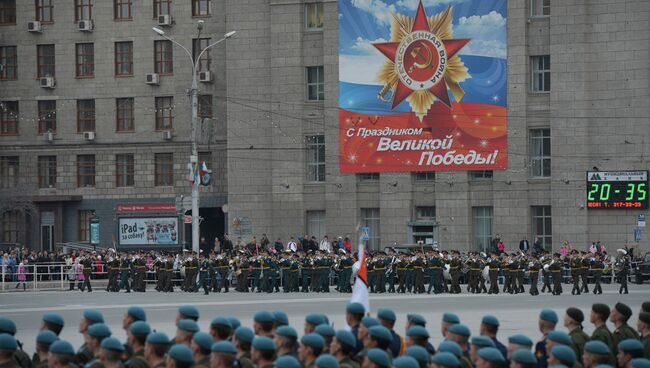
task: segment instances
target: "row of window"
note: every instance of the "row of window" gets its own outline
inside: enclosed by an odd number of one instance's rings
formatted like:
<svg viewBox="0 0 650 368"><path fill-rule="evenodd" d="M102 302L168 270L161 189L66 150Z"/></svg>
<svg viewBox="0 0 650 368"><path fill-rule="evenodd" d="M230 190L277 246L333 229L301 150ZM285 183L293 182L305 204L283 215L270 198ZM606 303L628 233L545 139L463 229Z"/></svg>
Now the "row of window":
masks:
<svg viewBox="0 0 650 368"><path fill-rule="evenodd" d="M28 228L30 222L29 215L25 215L19 211L5 211L0 217L0 241L4 243L12 243L29 244L31 234ZM78 239L79 242L88 242L90 239L90 224L91 220L95 215L95 210L85 210L78 210L78 222L79 226Z"/></svg>
<svg viewBox="0 0 650 368"><path fill-rule="evenodd" d="M475 249L481 251L488 252L492 249L491 244L495 236L493 230L494 226L493 221L493 207L472 207L474 241ZM544 249L551 249L552 245L552 218L550 206L531 206L531 220L533 241L538 240Z"/></svg>
<svg viewBox="0 0 650 368"><path fill-rule="evenodd" d="M115 187L135 187L135 159L133 153L115 154ZM154 158L154 181L156 186L174 186L174 160L173 153L155 153ZM55 188L57 183L57 156L51 155L38 156L37 165L38 184L39 188ZM95 155L77 155L76 159L77 175L77 187L94 187L96 182L96 160ZM0 156L0 188L16 188L19 184L19 156ZM211 168L211 152L199 152L199 162L205 162L207 166Z"/></svg>
<svg viewBox="0 0 650 368"><path fill-rule="evenodd" d="M134 98L128 97L115 99L115 132L135 132L134 106ZM38 134L57 133L57 100L39 100L37 108ZM0 101L0 135L19 135L19 101ZM94 99L81 99L76 101L76 111L77 133L94 132L96 128L96 107ZM155 131L173 130L174 110L174 96L169 96L155 97ZM198 116L202 119L212 118L213 95L198 95Z"/></svg>

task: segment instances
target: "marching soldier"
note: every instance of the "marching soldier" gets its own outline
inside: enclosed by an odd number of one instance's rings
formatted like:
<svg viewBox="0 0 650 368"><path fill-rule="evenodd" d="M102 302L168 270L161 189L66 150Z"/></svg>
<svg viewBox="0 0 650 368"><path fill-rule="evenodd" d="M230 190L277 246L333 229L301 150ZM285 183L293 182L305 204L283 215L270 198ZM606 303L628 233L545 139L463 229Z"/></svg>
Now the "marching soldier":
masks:
<svg viewBox="0 0 650 368"><path fill-rule="evenodd" d="M497 254L493 253L489 261L489 267L488 275L490 279L490 289L488 290L488 294L498 294L499 292L498 278L499 268L501 264L497 255Z"/></svg>
<svg viewBox="0 0 650 368"><path fill-rule="evenodd" d="M107 263L108 275L108 282L106 291L111 292L116 292L118 289L118 278L119 266L120 262L118 258L110 257Z"/></svg>
<svg viewBox="0 0 650 368"><path fill-rule="evenodd" d="M456 252L450 261L450 268L451 284L450 293L455 294L461 294L461 289L459 284L460 272L460 261L457 257L458 252Z"/></svg>
<svg viewBox="0 0 650 368"><path fill-rule="evenodd" d="M535 256L530 256L530 260L528 268L529 272L530 283L531 285L529 290L530 294L534 296L539 295L538 287L537 287L539 276L539 272L541 268L541 264Z"/></svg>
<svg viewBox="0 0 650 368"><path fill-rule="evenodd" d="M594 280L594 285L593 294L602 294L601 279L604 267L602 260L602 255L596 255L591 261L591 270Z"/></svg>
<svg viewBox="0 0 650 368"><path fill-rule="evenodd" d="M583 250L581 259L582 263L581 272L582 286L581 291L584 293L589 293L588 281L590 261L586 252L585 253Z"/></svg>
<svg viewBox="0 0 650 368"><path fill-rule="evenodd" d="M246 251L240 249L238 258L236 261L236 265L237 269L236 273L237 277L237 291L244 292L249 292L248 281L249 269L250 263L247 257L244 256Z"/></svg>
<svg viewBox="0 0 650 368"><path fill-rule="evenodd" d="M83 265L83 269L84 281L80 291L83 291L86 287L88 290L88 292L92 292L92 288L91 286L90 279L92 274L92 270L93 258L92 260L90 256L84 256L80 263Z"/></svg>
<svg viewBox="0 0 650 368"><path fill-rule="evenodd" d="M581 258L577 255L577 251L572 251L572 255L569 260L570 270L573 282L572 295L581 295L581 289L579 285L579 280L581 273L582 266L582 262Z"/></svg>
<svg viewBox="0 0 650 368"><path fill-rule="evenodd" d="M221 292L222 288L226 294L229 290L229 282L228 278L229 268L229 261L224 255L219 255L216 259L217 268L215 272L219 274L219 282L217 286L217 292Z"/></svg>
<svg viewBox="0 0 650 368"><path fill-rule="evenodd" d="M433 286L433 294L438 294L442 292L442 280L443 282L442 267L443 265L438 253L434 251L428 261L428 265L430 272L430 282L429 286L428 293L430 293Z"/></svg>
<svg viewBox="0 0 650 368"><path fill-rule="evenodd" d="M252 270L252 281L251 292L255 292L257 290L258 293L261 292L260 286L261 272L262 268L262 263L259 255L255 255L251 260Z"/></svg>
<svg viewBox="0 0 650 368"><path fill-rule="evenodd" d="M279 264L282 273L282 277L283 293L287 293L291 291L290 279L291 273L290 273L292 262L290 258L288 257L288 253L282 254L282 258Z"/></svg>
<svg viewBox="0 0 650 368"><path fill-rule="evenodd" d="M418 252L412 263L414 271L414 293L425 293L424 280L424 270L425 264L421 252Z"/></svg>
<svg viewBox="0 0 650 368"><path fill-rule="evenodd" d="M621 285L619 290L619 294L628 294L628 276L630 265L630 261L626 251L622 249L619 249L619 255L622 254L622 259L616 261L618 270L617 275L619 279Z"/></svg>
<svg viewBox="0 0 650 368"><path fill-rule="evenodd" d="M406 262L405 257L402 253L399 257L399 261L397 263L397 269L398 285L397 292L400 293L405 293L406 287L406 270L407 260Z"/></svg>
<svg viewBox="0 0 650 368"><path fill-rule="evenodd" d="M319 278L320 284L319 286L320 292L324 292L329 293L329 276L330 270L333 264L330 257L322 257L321 262L319 268Z"/></svg>
<svg viewBox="0 0 650 368"><path fill-rule="evenodd" d="M120 275L120 282L118 287L118 291L125 288L127 293L131 293L131 288L129 283L129 279L131 272L131 263L126 254L123 254L120 264L120 269L119 267Z"/></svg>
<svg viewBox="0 0 650 368"><path fill-rule="evenodd" d="M301 264L299 260L299 255L295 253L290 261L290 269L289 284L290 282L289 291L292 292L299 292L299 275Z"/></svg>
<svg viewBox="0 0 650 368"><path fill-rule="evenodd" d="M562 295L562 287L561 283L562 279L562 266L560 258L560 255L556 253L553 260L549 266L549 269L551 273L553 281L553 295Z"/></svg>
<svg viewBox="0 0 650 368"><path fill-rule="evenodd" d="M313 262L313 260L306 254L305 254L302 259L302 265L301 270L302 274L302 292L305 293L309 292L309 283L310 279L309 279L312 272Z"/></svg>
<svg viewBox="0 0 650 368"><path fill-rule="evenodd" d="M211 262L201 253L199 264L199 287L204 289L204 295L209 295L210 283L210 276Z"/></svg>

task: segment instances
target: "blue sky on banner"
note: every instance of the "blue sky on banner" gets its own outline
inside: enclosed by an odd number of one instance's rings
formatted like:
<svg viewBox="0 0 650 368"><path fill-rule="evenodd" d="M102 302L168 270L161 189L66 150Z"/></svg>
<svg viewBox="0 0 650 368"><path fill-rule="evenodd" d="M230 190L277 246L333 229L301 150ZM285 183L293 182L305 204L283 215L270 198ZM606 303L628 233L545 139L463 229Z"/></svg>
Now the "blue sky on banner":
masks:
<svg viewBox="0 0 650 368"><path fill-rule="evenodd" d="M377 73L385 61L385 57L371 45L375 42L385 42L390 39L391 11L413 17L420 0L339 0L340 80L348 83L372 85L379 84L376 79ZM453 8L453 38L469 38L473 39L459 52L460 56L477 56L503 60L504 67L507 54L506 11L506 0L423 0L426 12L428 16L441 12L450 4Z"/></svg>

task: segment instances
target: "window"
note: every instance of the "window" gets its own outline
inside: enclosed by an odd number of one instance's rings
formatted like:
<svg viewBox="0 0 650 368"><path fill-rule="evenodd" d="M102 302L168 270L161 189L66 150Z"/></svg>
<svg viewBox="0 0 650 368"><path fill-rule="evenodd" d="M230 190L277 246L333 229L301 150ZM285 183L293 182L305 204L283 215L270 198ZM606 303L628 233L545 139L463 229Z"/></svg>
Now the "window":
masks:
<svg viewBox="0 0 650 368"><path fill-rule="evenodd" d="M156 126L156 130L168 130L172 129L173 125L173 97L156 97L155 102Z"/></svg>
<svg viewBox="0 0 650 368"><path fill-rule="evenodd" d="M115 76L133 76L133 42L128 41L124 42L115 42Z"/></svg>
<svg viewBox="0 0 650 368"><path fill-rule="evenodd" d="M358 180L361 182L378 182L380 177L380 173L359 173L361 174L357 174Z"/></svg>
<svg viewBox="0 0 650 368"><path fill-rule="evenodd" d="M435 221L436 214L436 210L434 206L419 206L417 207L416 208L416 219L418 220L422 220Z"/></svg>
<svg viewBox="0 0 650 368"><path fill-rule="evenodd" d="M41 134L49 132L56 132L56 100L38 100L38 111L39 133Z"/></svg>
<svg viewBox="0 0 650 368"><path fill-rule="evenodd" d="M76 77L94 77L94 43L81 43L76 45Z"/></svg>
<svg viewBox="0 0 650 368"><path fill-rule="evenodd" d="M419 182L430 181L435 181L435 172L417 172L413 174L415 181Z"/></svg>
<svg viewBox="0 0 650 368"><path fill-rule="evenodd" d="M419 206L415 208L415 220L409 223L409 234L410 242L415 243L422 241L424 244L431 245L438 241L438 228L435 221L436 215L436 210L434 206Z"/></svg>
<svg viewBox="0 0 650 368"><path fill-rule="evenodd" d="M46 77L55 77L55 45L37 45L37 78Z"/></svg>
<svg viewBox="0 0 650 368"><path fill-rule="evenodd" d="M493 207L473 207L473 217L474 239L475 250L486 252L490 251L491 242L493 235Z"/></svg>
<svg viewBox="0 0 650 368"><path fill-rule="evenodd" d="M309 30L321 30L323 27L324 12L323 11L323 3L306 3L305 6L306 28Z"/></svg>
<svg viewBox="0 0 650 368"><path fill-rule="evenodd" d="M95 155L77 155L77 187L95 187Z"/></svg>
<svg viewBox="0 0 650 368"><path fill-rule="evenodd" d="M132 0L114 0L114 20L131 20L132 18L131 12Z"/></svg>
<svg viewBox="0 0 650 368"><path fill-rule="evenodd" d="M92 6L93 8L92 1L94 0L75 0L75 21L86 20L92 20Z"/></svg>
<svg viewBox="0 0 650 368"><path fill-rule="evenodd" d="M550 0L532 0L531 3L531 13L532 17L546 17L550 16Z"/></svg>
<svg viewBox="0 0 650 368"><path fill-rule="evenodd" d="M314 182L325 182L325 150L324 135L315 135L306 137L307 151L307 181Z"/></svg>
<svg viewBox="0 0 650 368"><path fill-rule="evenodd" d="M77 133L95 131L95 99L87 99L85 100L77 100Z"/></svg>
<svg viewBox="0 0 650 368"><path fill-rule="evenodd" d="M470 180L488 180L493 178L493 171L491 170L477 170L473 171L469 171L469 174Z"/></svg>
<svg viewBox="0 0 650 368"><path fill-rule="evenodd" d="M551 83L550 66L550 55L544 55L540 56L531 56L531 64L532 80L531 82L532 92L550 92Z"/></svg>
<svg viewBox="0 0 650 368"><path fill-rule="evenodd" d="M90 226L91 220L95 215L95 210L79 210L79 237L78 242L89 242L90 238Z"/></svg>
<svg viewBox="0 0 650 368"><path fill-rule="evenodd" d="M326 226L326 211L322 210L318 210L316 211L306 211L307 229L306 234L313 236L320 240L326 235L325 224Z"/></svg>
<svg viewBox="0 0 650 368"><path fill-rule="evenodd" d="M19 118L18 101L2 101L0 104L0 135L18 135L18 124Z"/></svg>
<svg viewBox="0 0 650 368"><path fill-rule="evenodd" d="M192 2L192 16L209 16L210 14L210 0L191 0Z"/></svg>
<svg viewBox="0 0 650 368"><path fill-rule="evenodd" d="M552 229L551 206L532 206L531 209L532 216L533 236L538 239L545 250L550 250L552 247Z"/></svg>
<svg viewBox="0 0 650 368"><path fill-rule="evenodd" d="M39 188L52 188L56 186L57 174L57 160L56 156L38 156L38 176Z"/></svg>
<svg viewBox="0 0 650 368"><path fill-rule="evenodd" d="M323 66L315 66L313 67L307 67L307 97L309 101L324 101L324 70Z"/></svg>
<svg viewBox="0 0 650 368"><path fill-rule="evenodd" d="M0 156L0 188L14 188L18 186L19 164L19 156Z"/></svg>
<svg viewBox="0 0 650 368"><path fill-rule="evenodd" d="M213 96L211 95L198 95L198 115L199 119L212 118L212 104Z"/></svg>
<svg viewBox="0 0 650 368"><path fill-rule="evenodd" d="M154 18L156 18L161 15L170 15L172 10L172 0L154 0L153 4L153 8Z"/></svg>
<svg viewBox="0 0 650 368"><path fill-rule="evenodd" d="M173 72L173 58L172 45L171 41L163 40L159 40L154 42L154 47L155 53L154 57L155 63L154 67L155 69L155 73L162 75L171 75Z"/></svg>
<svg viewBox="0 0 650 368"><path fill-rule="evenodd" d="M116 187L130 187L134 186L134 154L116 154Z"/></svg>
<svg viewBox="0 0 650 368"><path fill-rule="evenodd" d="M545 128L543 129L531 129L530 134L531 140L530 144L531 172L532 177L551 177L551 145L550 128Z"/></svg>
<svg viewBox="0 0 650 368"><path fill-rule="evenodd" d="M17 80L17 46L2 46L0 49L0 65L3 65L0 69L0 80Z"/></svg>
<svg viewBox="0 0 650 368"><path fill-rule="evenodd" d="M210 38L201 38L199 39L193 39L192 50L193 55L193 59L196 60L202 50L210 44ZM209 71L210 69L211 60L210 53L210 48L203 53L198 63L198 67L197 72L202 71Z"/></svg>
<svg viewBox="0 0 650 368"><path fill-rule="evenodd" d="M21 240L19 235L20 233L20 222L21 217L19 211L7 211L2 214L2 242L9 243L17 243Z"/></svg>
<svg viewBox="0 0 650 368"><path fill-rule="evenodd" d="M49 23L53 22L53 3L52 5L53 0L35 0L35 10L36 12L35 16L35 20L40 21L45 23Z"/></svg>
<svg viewBox="0 0 650 368"><path fill-rule="evenodd" d="M116 101L116 131L121 132L134 131L134 98L117 98Z"/></svg>
<svg viewBox="0 0 650 368"><path fill-rule="evenodd" d="M16 24L16 0L0 0L0 24L5 25Z"/></svg>
<svg viewBox="0 0 650 368"><path fill-rule="evenodd" d="M367 249L372 250L378 250L380 246L381 241L380 236L380 208L361 208L361 219L364 227L368 227L370 231L370 239L367 244Z"/></svg>
<svg viewBox="0 0 650 368"><path fill-rule="evenodd" d="M155 156L155 186L173 186L173 153L156 153Z"/></svg>

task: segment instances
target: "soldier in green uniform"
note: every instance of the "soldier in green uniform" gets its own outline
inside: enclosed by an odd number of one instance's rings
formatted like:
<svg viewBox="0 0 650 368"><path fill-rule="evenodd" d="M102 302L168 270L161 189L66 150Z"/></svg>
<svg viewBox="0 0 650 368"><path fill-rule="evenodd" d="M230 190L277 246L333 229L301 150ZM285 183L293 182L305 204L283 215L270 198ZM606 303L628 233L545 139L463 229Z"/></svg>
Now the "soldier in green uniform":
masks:
<svg viewBox="0 0 650 368"><path fill-rule="evenodd" d="M92 273L92 266L94 259L89 255L84 256L86 257L82 257L81 263L83 266L84 281L80 291L83 291L86 287L88 290L88 292L92 292L92 289L90 281Z"/></svg>
<svg viewBox="0 0 650 368"><path fill-rule="evenodd" d="M581 268L581 276L582 284L581 291L584 293L589 293L588 281L589 271L589 267L591 262L589 258L587 253L583 251L581 254L582 267Z"/></svg>
<svg viewBox="0 0 650 368"><path fill-rule="evenodd" d="M621 285L619 290L619 294L628 294L628 277L630 266L630 260L626 252L619 261L617 259L617 269L618 267L617 276L619 277L619 281ZM619 252L619 256L623 252Z"/></svg>
<svg viewBox="0 0 650 368"><path fill-rule="evenodd" d="M410 256L412 257L407 258L406 261L405 283L406 289L409 293L413 291L415 283L415 275L414 266L413 261L414 263L414 257Z"/></svg>
<svg viewBox="0 0 650 368"><path fill-rule="evenodd" d="M376 283L376 287L375 291L378 293L386 293L386 260L384 256L386 254L381 251L376 258L375 263Z"/></svg>
<svg viewBox="0 0 650 368"><path fill-rule="evenodd" d="M594 279L594 285L593 294L602 294L601 279L604 267L602 260L602 256L597 254L590 262L591 271Z"/></svg>
<svg viewBox="0 0 650 368"><path fill-rule="evenodd" d="M529 293L534 296L539 295L539 291L537 286L539 279L539 273L541 268L541 264L535 256L529 255L528 269L530 281L530 288Z"/></svg>
<svg viewBox="0 0 650 368"><path fill-rule="evenodd" d="M258 293L261 292L261 284L260 286L262 267L262 261L260 256L256 255L251 259L252 271L252 281L251 292L255 292L257 290Z"/></svg>
<svg viewBox="0 0 650 368"><path fill-rule="evenodd" d="M118 286L118 291L125 288L127 293L130 293L131 291L129 279L131 272L131 263L129 259L126 254L123 254L120 263L120 269L119 267L120 275L120 282Z"/></svg>
<svg viewBox="0 0 650 368"><path fill-rule="evenodd" d="M99 355L102 341L110 337L111 336L111 332L109 328L106 324L102 323L96 323L88 327L87 334L88 337L86 341L88 350L89 350L91 356L89 361L83 366L86 368L99 368L103 367L99 359ZM118 345L124 348L118 341Z"/></svg>
<svg viewBox="0 0 650 368"><path fill-rule="evenodd" d="M580 278L581 274L582 264L582 259L578 255L576 250L571 251L571 256L569 260L570 270L571 275L573 283L573 287L571 293L573 295L581 295L581 289L579 283Z"/></svg>
<svg viewBox="0 0 650 368"><path fill-rule="evenodd" d="M553 295L562 295L562 287L561 283L562 279L562 263L560 259L560 254L556 253L553 260L549 266L549 270L551 274L553 282Z"/></svg>
<svg viewBox="0 0 650 368"><path fill-rule="evenodd" d="M341 330L337 332L330 345L330 353L337 359L340 368L359 368L359 364L352 359L352 353L356 347L356 339L352 333L348 331Z"/></svg>
<svg viewBox="0 0 650 368"><path fill-rule="evenodd" d="M430 282L428 290L428 293L430 293L433 287L434 294L438 294L442 292L442 280L443 282L442 265L443 267L442 261L437 251L432 251L431 255L428 259L428 267L430 271Z"/></svg>
<svg viewBox="0 0 650 368"><path fill-rule="evenodd" d="M342 270L342 291L348 293L352 292L350 282L352 275L352 268L354 263L354 259L345 255L344 257L341 262ZM344 254L346 252L343 250Z"/></svg>
<svg viewBox="0 0 650 368"><path fill-rule="evenodd" d="M279 292L281 290L279 289L280 283L280 269L278 257L276 255L272 255L272 260L271 264L272 272L272 279L273 283L272 284L275 292Z"/></svg>
<svg viewBox="0 0 650 368"><path fill-rule="evenodd" d="M49 351L48 362L48 366L51 365L63 368L76 368L77 366L73 363L74 355L74 349L70 343L62 340L58 340L51 345Z"/></svg>
<svg viewBox="0 0 650 368"><path fill-rule="evenodd" d="M488 261L489 270L488 272L488 276L490 280L490 287L487 294L499 294L498 276L499 270L501 263L497 254L493 253L490 257Z"/></svg>
<svg viewBox="0 0 650 368"><path fill-rule="evenodd" d="M210 368L210 360L212 351L212 347L214 342L212 336L205 332L198 332L193 335L190 345L193 355L195 363L193 368ZM236 352L234 346L229 342L226 344L230 344L233 358Z"/></svg>
<svg viewBox="0 0 650 368"><path fill-rule="evenodd" d="M199 263L199 287L204 289L204 295L208 295L210 288L210 276L211 262L201 253Z"/></svg>
<svg viewBox="0 0 650 368"><path fill-rule="evenodd" d="M549 269L550 268L550 264L552 260L546 252L545 255L539 260L542 260L542 268L543 284L541 292L543 293L545 292L549 293L552 292L551 281L551 273Z"/></svg>
<svg viewBox="0 0 650 368"><path fill-rule="evenodd" d="M477 273L478 269L475 268L475 254L472 252L470 252L465 262L465 267L468 271L467 272L467 291L470 293L476 293L477 289Z"/></svg>
<svg viewBox="0 0 650 368"><path fill-rule="evenodd" d="M591 340L597 340L601 341L607 345L611 353L610 354L609 361L612 366L616 366L615 356L616 354L616 347L613 342L613 337L606 324L606 322L610 314L610 309L606 304L596 303L592 305L590 321L594 324L595 328L591 336Z"/></svg>
<svg viewBox="0 0 650 368"><path fill-rule="evenodd" d="M319 272L320 286L319 288L321 292L330 293L329 284L330 278L329 278L331 267L332 269L333 263L331 257L322 257L321 264L319 268Z"/></svg>
<svg viewBox="0 0 650 368"><path fill-rule="evenodd" d="M388 288L388 293L395 293L395 284L397 280L397 269L398 259L392 250L390 252L386 262L387 266L387 279L389 287Z"/></svg>
<svg viewBox="0 0 650 368"><path fill-rule="evenodd" d="M615 328L612 334L614 346L618 346L621 341L628 339L639 339L639 334L632 328L627 323L632 314L631 308L625 304L618 302L611 311L609 318L612 323L614 324Z"/></svg>
<svg viewBox="0 0 650 368"><path fill-rule="evenodd" d="M524 272L526 265L526 258L523 254L519 256L519 262L516 275L517 285L517 293L523 293L525 292L524 285Z"/></svg>
<svg viewBox="0 0 650 368"><path fill-rule="evenodd" d="M229 260L226 256L220 255L216 257L217 268L214 273L218 273L220 277L219 282L217 286L217 292L219 292L223 289L224 293L229 292L229 282L228 277L230 265Z"/></svg>
<svg viewBox="0 0 650 368"><path fill-rule="evenodd" d="M506 293L506 292L510 293L511 282L512 276L511 270L510 270L512 262L510 256L506 255L502 262L502 266L501 268L503 271L504 279L503 292Z"/></svg>
<svg viewBox="0 0 650 368"><path fill-rule="evenodd" d="M650 312L640 311L637 324L637 329L640 335L640 339L644 346L644 358L650 359Z"/></svg>
<svg viewBox="0 0 650 368"><path fill-rule="evenodd" d="M406 287L406 274L407 262L404 254L399 254L396 268L397 272L398 284L397 293L405 293Z"/></svg>
<svg viewBox="0 0 650 368"><path fill-rule="evenodd" d="M424 278L424 269L425 265L426 265L424 261L422 252L417 252L414 261L413 259L414 279L414 293L425 293Z"/></svg>
<svg viewBox="0 0 650 368"><path fill-rule="evenodd" d="M313 262L311 271L311 275L310 290L313 292L319 292L320 290L319 285L320 287L320 277L319 268L321 265L321 260L320 251L316 251L312 258Z"/></svg>
<svg viewBox="0 0 650 368"><path fill-rule="evenodd" d="M168 255L165 263L165 267L164 272L165 276L164 281L163 288L165 292L174 292L173 280L174 270L174 261L172 256Z"/></svg>
<svg viewBox="0 0 650 368"><path fill-rule="evenodd" d="M140 292L146 292L146 258L144 254L142 254L136 257L135 268L135 273L137 281L134 290Z"/></svg>
<svg viewBox="0 0 650 368"><path fill-rule="evenodd" d="M281 270L282 276L282 284L284 293L289 293L291 290L290 279L291 273L290 273L292 261L291 260L288 253L284 253L281 257L279 264Z"/></svg>
<svg viewBox="0 0 650 368"><path fill-rule="evenodd" d="M144 349L147 336L151 333L151 327L144 321L134 321L129 327L127 331L127 345L129 350L133 352L129 359L124 364L126 368L149 368L148 364L144 356Z"/></svg>
<svg viewBox="0 0 650 368"><path fill-rule="evenodd" d="M301 260L301 275L302 293L308 293L310 284L309 282L312 271L313 265L313 260L306 254L304 254Z"/></svg>
<svg viewBox="0 0 650 368"><path fill-rule="evenodd" d="M106 261L108 282L106 290L108 292L115 292L117 288L118 283L117 281L119 265L119 259L111 257Z"/></svg>
<svg viewBox="0 0 650 368"><path fill-rule="evenodd" d="M375 291L376 275L374 271L375 262L373 256L370 254L366 254L366 265L368 281L368 288L370 293L374 293Z"/></svg>
<svg viewBox="0 0 650 368"><path fill-rule="evenodd" d="M459 284L460 274L460 261L458 257L460 253L455 252L452 257L449 263L450 267L449 270L451 278L451 282L450 293L455 294L461 294L461 289Z"/></svg>
<svg viewBox="0 0 650 368"><path fill-rule="evenodd" d="M236 258L235 264L237 269L236 273L237 279L237 291L242 292L249 292L249 286L248 288L249 280L248 280L250 261L249 263L248 257L245 257L245 251L240 250L240 255Z"/></svg>
<svg viewBox="0 0 650 368"><path fill-rule="evenodd" d="M584 346L589 339L589 337L583 330L582 323L584 320L584 313L578 308L571 307L566 310L566 314L564 318L564 326L569 331L568 333L572 341L572 347L576 354L577 359L582 360L582 355L584 351Z"/></svg>
<svg viewBox="0 0 650 368"><path fill-rule="evenodd" d="M234 333L233 341L235 346L237 350L237 358L242 368L253 368L255 367L252 361L251 352L251 347L254 337L254 333L250 328L242 326L237 328Z"/></svg>
<svg viewBox="0 0 650 368"><path fill-rule="evenodd" d="M289 282L290 283L289 290L291 292L299 292L299 274L301 266L298 254L293 254L290 259Z"/></svg>
<svg viewBox="0 0 650 368"><path fill-rule="evenodd" d="M147 336L145 344L145 350L144 355L147 362L151 368L162 368L166 367L165 362L165 355L169 349L170 341L166 334L159 332L152 332Z"/></svg>

